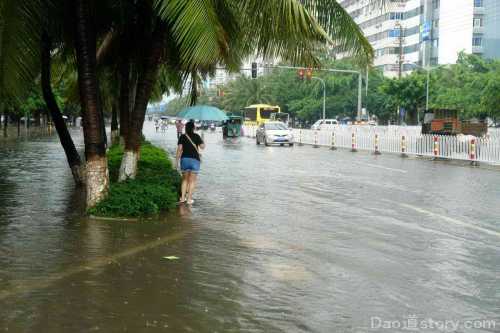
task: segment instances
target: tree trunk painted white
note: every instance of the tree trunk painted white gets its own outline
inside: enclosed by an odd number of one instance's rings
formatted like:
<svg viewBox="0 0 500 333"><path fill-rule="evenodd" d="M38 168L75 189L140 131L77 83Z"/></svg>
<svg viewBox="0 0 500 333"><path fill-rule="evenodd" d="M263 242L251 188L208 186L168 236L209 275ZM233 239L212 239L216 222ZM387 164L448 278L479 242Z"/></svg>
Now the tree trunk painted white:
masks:
<svg viewBox="0 0 500 333"><path fill-rule="evenodd" d="M109 174L107 161L107 157L98 157L86 162L86 199L87 207L89 208L94 207L98 203L104 199L107 195L109 187Z"/></svg>
<svg viewBox="0 0 500 333"><path fill-rule="evenodd" d="M126 150L123 155L121 164L119 172L119 183L128 179L135 179L137 174L139 155L137 151L131 150Z"/></svg>

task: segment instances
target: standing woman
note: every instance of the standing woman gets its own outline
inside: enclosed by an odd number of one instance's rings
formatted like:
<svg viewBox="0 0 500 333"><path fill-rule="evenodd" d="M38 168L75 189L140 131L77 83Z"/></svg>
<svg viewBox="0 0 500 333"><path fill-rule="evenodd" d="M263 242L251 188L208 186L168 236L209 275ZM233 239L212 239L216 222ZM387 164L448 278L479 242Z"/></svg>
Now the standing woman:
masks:
<svg viewBox="0 0 500 333"><path fill-rule="evenodd" d="M185 134L183 134L179 137L176 158L176 165L179 169L179 161L182 175L181 197L179 202L182 203L187 202L190 206L194 202L192 197L195 187L198 173L200 169L201 157L200 150L204 149L205 145L202 139L198 134L194 133L195 126L193 121L189 121L185 126Z"/></svg>

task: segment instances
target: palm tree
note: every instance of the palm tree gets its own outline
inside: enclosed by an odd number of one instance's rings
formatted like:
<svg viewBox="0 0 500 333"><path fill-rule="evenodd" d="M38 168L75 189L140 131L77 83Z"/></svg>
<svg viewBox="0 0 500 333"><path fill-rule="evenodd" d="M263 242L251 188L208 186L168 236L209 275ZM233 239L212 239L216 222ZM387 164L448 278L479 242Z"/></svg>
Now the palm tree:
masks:
<svg viewBox="0 0 500 333"><path fill-rule="evenodd" d="M66 155L69 166L76 184L81 186L84 182L84 177L82 167L82 163L80 158L62 115L51 87L51 58L52 42L46 30L42 35L41 48L41 83L43 96L49 110L61 143Z"/></svg>
<svg viewBox="0 0 500 333"><path fill-rule="evenodd" d="M178 0L153 0L153 25L143 38L151 43L146 46L145 69L138 81L136 99L126 140L120 175L121 180L135 177L140 144L140 137L147 105L158 70L162 62L178 61L178 72L207 74L218 64L222 64L231 70L237 70L245 57L255 54L268 58L279 57L283 60L298 64L313 66L319 66L318 51L326 49L329 45L343 52L350 52L366 63L370 62L373 56L373 50L359 28L337 1L311 0L223 0L219 1L203 0L192 1ZM255 99L261 99L259 88Z"/></svg>
<svg viewBox="0 0 500 333"><path fill-rule="evenodd" d="M223 103L225 110L238 111L247 106L253 104L267 103L268 104L273 102L271 94L269 92L269 88L262 78L256 79L251 79L243 76L236 80L231 82L227 88L226 96Z"/></svg>
<svg viewBox="0 0 500 333"><path fill-rule="evenodd" d="M133 176L136 172L141 133L148 102L162 65L167 65L185 79L191 73L209 74L219 63L236 72L245 57L254 55L269 58L277 57L290 63L314 66L319 65L318 52L332 46L342 52L348 52L365 62L370 62L373 56L372 49L360 30L351 18L336 0L191 0L111 1L91 2L96 8L90 9L90 0L77 0L70 2L59 0L45 0L60 12L50 12L51 19L58 19L62 26L70 21L64 31L76 31L72 41L66 42L67 47L74 45L77 62L79 90L83 118L87 177L87 206L92 206L106 196L109 180L106 159L106 148L104 127L97 72L96 43L115 28L122 40L133 41L131 55L120 68L122 89L120 108L124 107L124 101L128 100L133 107L123 114L130 115L126 130L124 166L125 176ZM41 9L37 8L43 0L1 0L0 13L0 89L12 83L20 72L28 83L31 73L27 64L40 56L5 47L5 17L14 20L12 13L5 16L6 9L15 9L23 14L15 18L23 24L21 31L9 34L16 45L24 44L20 50L38 50ZM14 66L8 68L16 75L5 76L5 61L19 56ZM72 9L71 20L56 16L65 11L60 8ZM122 10L132 2L137 10ZM6 58L3 52L4 48L8 50ZM133 29L124 29L130 25Z"/></svg>

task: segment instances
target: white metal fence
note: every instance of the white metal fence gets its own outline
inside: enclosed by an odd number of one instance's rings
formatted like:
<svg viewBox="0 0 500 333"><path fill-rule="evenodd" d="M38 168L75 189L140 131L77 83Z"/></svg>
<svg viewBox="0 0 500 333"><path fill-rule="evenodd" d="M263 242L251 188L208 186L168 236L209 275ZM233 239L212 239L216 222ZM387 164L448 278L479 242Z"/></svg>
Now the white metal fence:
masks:
<svg viewBox="0 0 500 333"><path fill-rule="evenodd" d="M354 150L363 150L384 153L395 153L461 160L483 162L494 164L500 164L500 131L492 128L485 137L477 138L472 136L456 135L458 136L426 135L421 134L420 127L404 126L346 126L340 125L328 130L317 131L306 129L293 129L294 143L301 144L323 146L334 148L342 148ZM245 125L244 132L246 136L255 137L257 127Z"/></svg>

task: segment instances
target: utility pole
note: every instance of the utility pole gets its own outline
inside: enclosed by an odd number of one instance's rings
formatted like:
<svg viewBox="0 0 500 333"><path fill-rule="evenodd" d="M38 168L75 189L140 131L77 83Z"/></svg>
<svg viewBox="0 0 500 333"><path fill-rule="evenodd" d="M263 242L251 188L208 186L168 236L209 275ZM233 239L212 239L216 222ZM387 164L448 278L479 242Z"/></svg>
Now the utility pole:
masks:
<svg viewBox="0 0 500 333"><path fill-rule="evenodd" d="M399 33L398 36L399 53L398 54L398 79L402 79L403 61L403 31L402 26L400 22L396 22L395 27ZM397 115L398 123L402 122L401 121L401 109L399 104L397 110Z"/></svg>
<svg viewBox="0 0 500 333"><path fill-rule="evenodd" d="M399 64L398 73L398 77L400 80L402 76L403 66L403 60L404 56L403 49L403 44L404 40L403 35L403 29L400 23L398 22L395 24L399 31L399 39L398 37L399 45L399 53L398 66Z"/></svg>
<svg viewBox="0 0 500 333"><path fill-rule="evenodd" d="M428 112L429 108L429 93L430 77L430 73L431 69L429 67L427 70L427 76L426 93L426 112Z"/></svg>

